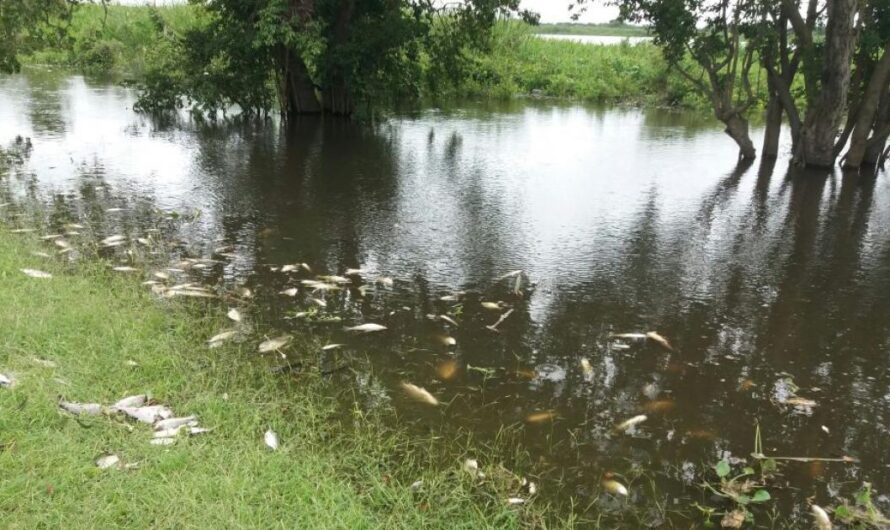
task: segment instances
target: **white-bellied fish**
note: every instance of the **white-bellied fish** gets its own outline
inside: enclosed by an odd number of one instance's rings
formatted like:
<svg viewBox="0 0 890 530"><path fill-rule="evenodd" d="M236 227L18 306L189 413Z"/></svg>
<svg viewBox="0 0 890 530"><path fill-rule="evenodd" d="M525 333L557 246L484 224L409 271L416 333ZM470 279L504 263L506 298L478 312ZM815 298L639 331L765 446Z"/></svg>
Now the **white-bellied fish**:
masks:
<svg viewBox="0 0 890 530"><path fill-rule="evenodd" d="M363 324L345 328L346 331L354 332L359 333L369 333L383 331L388 328L380 324L372 323Z"/></svg>
<svg viewBox="0 0 890 530"><path fill-rule="evenodd" d="M437 398L425 389L410 383L404 382L400 384L407 395L416 401L435 406L439 405L440 403Z"/></svg>
<svg viewBox="0 0 890 530"><path fill-rule="evenodd" d="M258 347L259 353L267 353L279 350L291 342L292 337L288 335L284 335L276 338L269 339L261 343Z"/></svg>
<svg viewBox="0 0 890 530"><path fill-rule="evenodd" d="M644 422L648 419L646 415L637 415L615 426L614 430L617 432L625 432L634 427Z"/></svg>

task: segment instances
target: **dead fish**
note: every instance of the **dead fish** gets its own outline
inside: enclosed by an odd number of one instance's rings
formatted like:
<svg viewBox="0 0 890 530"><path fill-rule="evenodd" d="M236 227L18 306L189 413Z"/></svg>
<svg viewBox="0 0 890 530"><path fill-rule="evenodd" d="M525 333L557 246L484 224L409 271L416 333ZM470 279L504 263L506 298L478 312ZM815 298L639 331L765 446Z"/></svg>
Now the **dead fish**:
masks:
<svg viewBox="0 0 890 530"><path fill-rule="evenodd" d="M524 499L517 497L511 497L507 499L506 500L507 504L510 505L520 505L526 503L525 499Z"/></svg>
<svg viewBox="0 0 890 530"><path fill-rule="evenodd" d="M83 225L75 223L69 223L64 225L65 230L81 230L85 228Z"/></svg>
<svg viewBox="0 0 890 530"><path fill-rule="evenodd" d="M165 406L156 405L152 406L132 407L125 407L118 409L128 416L142 423L153 424L157 421L168 418L173 417L173 411Z"/></svg>
<svg viewBox="0 0 890 530"><path fill-rule="evenodd" d="M36 229L32 228L19 228L21 229L16 229L10 230L10 233L19 234L31 233L36 232Z"/></svg>
<svg viewBox="0 0 890 530"><path fill-rule="evenodd" d="M106 238L101 241L100 244L105 247L109 247L118 246L125 242L125 237L121 235L114 235Z"/></svg>
<svg viewBox="0 0 890 530"><path fill-rule="evenodd" d="M279 350L288 344L292 339L292 337L288 335L284 335L279 337L267 340L261 343L258 348L259 353L267 353Z"/></svg>
<svg viewBox="0 0 890 530"><path fill-rule="evenodd" d="M675 402L672 400L663 399L661 400L654 400L647 403L643 405L643 409L647 412L652 413L665 413L671 411L675 406Z"/></svg>
<svg viewBox="0 0 890 530"><path fill-rule="evenodd" d="M493 324L485 327L489 330L495 332L499 332L498 328L514 311L512 308L501 315L499 319Z"/></svg>
<svg viewBox="0 0 890 530"><path fill-rule="evenodd" d="M603 489L608 493L617 496L628 496L628 490L624 485L617 481L613 479L605 479L601 482Z"/></svg>
<svg viewBox="0 0 890 530"><path fill-rule="evenodd" d="M232 330L227 330L219 333L210 338L207 342L210 347L216 347L220 345L224 342L236 336L238 331Z"/></svg>
<svg viewBox="0 0 890 530"><path fill-rule="evenodd" d="M159 420L154 425L154 429L157 431L161 431L178 428L184 426L194 423L197 424L195 416L188 416L184 417L176 417Z"/></svg>
<svg viewBox="0 0 890 530"><path fill-rule="evenodd" d="M457 374L458 368L458 363L454 360L450 359L445 361L438 365L436 369L437 374L439 378L446 381L450 380Z"/></svg>
<svg viewBox="0 0 890 530"><path fill-rule="evenodd" d="M38 364L47 368L56 368L57 364L53 361L47 359L35 358L37 357L30 359L36 364Z"/></svg>
<svg viewBox="0 0 890 530"><path fill-rule="evenodd" d="M206 291L201 291L181 289L174 289L173 288L165 290L165 296L170 297L180 296L184 297L203 298L216 298L216 295Z"/></svg>
<svg viewBox="0 0 890 530"><path fill-rule="evenodd" d="M384 286L385 287L389 288L393 287L394 283L393 279L388 277L380 277L376 279L376 283L378 283Z"/></svg>
<svg viewBox="0 0 890 530"><path fill-rule="evenodd" d="M299 268L295 265L293 265L287 264L289 265L285 265L280 268L280 272L285 273L293 272L297 270Z"/></svg>
<svg viewBox="0 0 890 530"><path fill-rule="evenodd" d="M62 235L60 234L51 234L49 235L42 236L39 238L43 241L48 241L58 239L62 237Z"/></svg>
<svg viewBox="0 0 890 530"><path fill-rule="evenodd" d="M495 311L499 311L501 310L501 306L499 303L493 302L481 302L481 306L485 309Z"/></svg>
<svg viewBox="0 0 890 530"><path fill-rule="evenodd" d="M275 432L270 429L265 432L264 437L264 444L268 447L273 451L279 449L279 441L278 436Z"/></svg>
<svg viewBox="0 0 890 530"><path fill-rule="evenodd" d="M346 284L351 283L350 279L342 276L332 275L321 275L316 278L326 282L337 284Z"/></svg>
<svg viewBox="0 0 890 530"><path fill-rule="evenodd" d="M176 438L169 437L167 438L154 438L149 442L151 445L162 446L172 445L176 443Z"/></svg>
<svg viewBox="0 0 890 530"><path fill-rule="evenodd" d="M814 504L812 505L810 510L814 520L815 525L818 530L832 530L833 526L829 517L827 513L824 509L819 506Z"/></svg>
<svg viewBox="0 0 890 530"><path fill-rule="evenodd" d="M141 394L143 395L134 395L123 398L118 401L111 406L111 410L118 410L124 408L131 408L142 407L146 403L147 399L147 395Z"/></svg>
<svg viewBox="0 0 890 530"><path fill-rule="evenodd" d="M621 333L619 334L611 334L610 337L613 338L632 340L644 340L647 338L647 334L641 333Z"/></svg>
<svg viewBox="0 0 890 530"><path fill-rule="evenodd" d="M331 350L338 349L344 346L344 344L332 343L333 344L328 344L322 347L322 351L327 351Z"/></svg>
<svg viewBox="0 0 890 530"><path fill-rule="evenodd" d="M242 321L242 317L240 313L237 309L233 308L228 311L227 316L227 317L233 321L237 322L241 322Z"/></svg>
<svg viewBox="0 0 890 530"><path fill-rule="evenodd" d="M120 458L116 455L112 454L110 455L105 455L96 460L96 466L100 469L105 469L113 467L118 466L120 462Z"/></svg>
<svg viewBox="0 0 890 530"><path fill-rule="evenodd" d="M182 430L183 426L176 427L160 430L153 433L153 438L172 438L178 436Z"/></svg>
<svg viewBox="0 0 890 530"><path fill-rule="evenodd" d="M480 474L479 469L479 465L478 460L474 459L466 459L462 465L462 470L466 472L475 478Z"/></svg>
<svg viewBox="0 0 890 530"><path fill-rule="evenodd" d="M53 278L51 274L39 270L31 269L20 269L21 272L27 276L32 278L43 279L48 279Z"/></svg>
<svg viewBox="0 0 890 530"><path fill-rule="evenodd" d="M236 295L244 299L248 299L253 297L253 293L249 288L245 287L241 287L235 290Z"/></svg>
<svg viewBox="0 0 890 530"><path fill-rule="evenodd" d="M621 351L630 349L630 346L626 344L618 342L613 342L615 343L610 344L610 348L614 350L619 350Z"/></svg>
<svg viewBox="0 0 890 530"><path fill-rule="evenodd" d="M401 386L408 396L417 401L431 405L436 406L440 404L438 400L430 393L424 389L411 383L403 382Z"/></svg>
<svg viewBox="0 0 890 530"><path fill-rule="evenodd" d="M580 360L580 364L582 371L585 375L589 375L593 373L593 369L591 365L589 360L587 358L583 358Z"/></svg>
<svg viewBox="0 0 890 530"><path fill-rule="evenodd" d="M495 281L501 281L508 278L516 276L521 275L523 271L521 270L515 270L506 273L496 278Z"/></svg>
<svg viewBox="0 0 890 530"><path fill-rule="evenodd" d="M440 335L436 337L437 341L444 346L449 347L456 346L457 342L455 338L445 335Z"/></svg>
<svg viewBox="0 0 890 530"><path fill-rule="evenodd" d="M552 410L543 411L537 412L530 414L525 417L525 422L530 423L541 423L553 420L556 416L556 412Z"/></svg>
<svg viewBox="0 0 890 530"><path fill-rule="evenodd" d="M139 237L136 241L140 244L144 246L151 246L152 243L150 239L146 238Z"/></svg>
<svg viewBox="0 0 890 530"><path fill-rule="evenodd" d="M170 279L170 275L166 272L158 271L159 272L154 272L153 275L154 277L163 281L166 281Z"/></svg>
<svg viewBox="0 0 890 530"><path fill-rule="evenodd" d="M123 208L110 208L105 211L108 213L116 213L121 212L126 210Z"/></svg>
<svg viewBox="0 0 890 530"><path fill-rule="evenodd" d="M79 403L63 401L59 401L59 407L68 412L75 415L85 415L94 416L102 414L103 410L102 404L94 403Z"/></svg>
<svg viewBox="0 0 890 530"><path fill-rule="evenodd" d="M209 428L195 427L190 427L189 430L189 435L193 436L208 433L212 431L214 429Z"/></svg>
<svg viewBox="0 0 890 530"><path fill-rule="evenodd" d="M31 253L33 256L47 259L52 257L50 254L43 252L36 251Z"/></svg>
<svg viewBox="0 0 890 530"><path fill-rule="evenodd" d="M647 420L647 415L637 415L615 426L615 432L625 432L635 426L638 425Z"/></svg>
<svg viewBox="0 0 890 530"><path fill-rule="evenodd" d="M70 250L71 248L71 244L66 241L62 239L57 239L52 242L57 246L57 247L63 250Z"/></svg>
<svg viewBox="0 0 890 530"><path fill-rule="evenodd" d="M113 270L117 272L130 273L139 271L139 269L133 267L127 266L119 266L117 267L113 267Z"/></svg>
<svg viewBox="0 0 890 530"><path fill-rule="evenodd" d="M283 295L291 297L295 297L298 293L298 289L294 288L289 288L279 292L280 295Z"/></svg>
<svg viewBox="0 0 890 530"><path fill-rule="evenodd" d="M10 387L13 385L14 381L11 377L4 374L0 373L0 387Z"/></svg>
<svg viewBox="0 0 890 530"><path fill-rule="evenodd" d="M359 325L345 328L346 331L362 333L367 333L383 331L387 329L385 326L374 323L366 323Z"/></svg>
<svg viewBox="0 0 890 530"><path fill-rule="evenodd" d="M654 331L650 331L645 334L646 338L655 342L664 348L669 351L674 351L673 348L667 339L658 333Z"/></svg>
<svg viewBox="0 0 890 530"><path fill-rule="evenodd" d="M311 302L318 306L322 308L326 308L327 307L327 303L323 300L318 298L310 298L310 302Z"/></svg>
<svg viewBox="0 0 890 530"><path fill-rule="evenodd" d="M439 298L440 301L451 302L455 302L460 300L462 295L460 294L453 294L451 295L446 295Z"/></svg>
<svg viewBox="0 0 890 530"><path fill-rule="evenodd" d="M455 327L459 327L458 323L453 319L447 315L439 315L438 318L443 321Z"/></svg>
<svg viewBox="0 0 890 530"><path fill-rule="evenodd" d="M364 270L359 268L349 268L344 271L345 276L359 276L368 272Z"/></svg>

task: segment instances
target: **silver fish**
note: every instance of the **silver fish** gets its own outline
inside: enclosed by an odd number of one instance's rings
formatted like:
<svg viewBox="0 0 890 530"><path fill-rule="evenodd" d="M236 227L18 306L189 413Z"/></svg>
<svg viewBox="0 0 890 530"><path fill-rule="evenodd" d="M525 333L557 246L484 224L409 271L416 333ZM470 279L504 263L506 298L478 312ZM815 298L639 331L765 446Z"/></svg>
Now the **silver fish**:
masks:
<svg viewBox="0 0 890 530"><path fill-rule="evenodd" d="M172 417L174 412L165 406L157 406L129 407L125 407L118 410L142 423L154 424L156 421Z"/></svg>
<svg viewBox="0 0 890 530"><path fill-rule="evenodd" d="M134 395L123 398L112 405L111 408L116 410L118 409L125 408L142 407L147 400L147 396L143 394L141 395Z"/></svg>
<svg viewBox="0 0 890 530"><path fill-rule="evenodd" d="M624 432L637 425L647 420L647 415L639 415L631 418L617 425L614 429L618 432Z"/></svg>
<svg viewBox="0 0 890 530"><path fill-rule="evenodd" d="M366 323L359 325L345 328L346 331L365 333L368 333L382 331L387 329L385 326L373 323Z"/></svg>
<svg viewBox="0 0 890 530"><path fill-rule="evenodd" d="M168 418L157 421L154 425L154 430L159 431L173 429L194 423L196 424L196 417L192 415L192 416Z"/></svg>
<svg viewBox="0 0 890 530"><path fill-rule="evenodd" d="M46 279L52 278L51 274L39 270L31 269L20 269L20 271L31 278Z"/></svg>
<svg viewBox="0 0 890 530"><path fill-rule="evenodd" d="M102 414L103 410L102 404L94 403L79 403L63 401L59 401L59 407L72 414L79 415L87 415L94 416Z"/></svg>

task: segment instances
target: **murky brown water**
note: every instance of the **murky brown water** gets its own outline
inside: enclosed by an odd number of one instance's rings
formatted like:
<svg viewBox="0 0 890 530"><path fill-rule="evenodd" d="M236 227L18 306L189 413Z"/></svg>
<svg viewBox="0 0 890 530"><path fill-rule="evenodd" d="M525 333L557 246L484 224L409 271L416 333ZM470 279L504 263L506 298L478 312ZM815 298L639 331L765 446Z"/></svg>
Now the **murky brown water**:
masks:
<svg viewBox="0 0 890 530"><path fill-rule="evenodd" d="M134 95L124 88L41 72L27 75L0 79L0 146L18 134L32 137L33 151L26 169L37 178L5 183L3 194L47 202L59 223L73 216L87 220L99 236L125 232L134 237L156 222L155 210L178 211L190 220L174 224L185 254L210 257L216 247L232 245L236 256L200 272L210 282L245 283L258 293L249 315L285 332L310 329L326 341L347 343L347 349L332 353L326 367L350 366L332 376L365 407L394 405L403 421L446 436L464 428L489 441L508 430L529 457L520 471L536 476L542 496L552 501L576 500L576 511L604 517L606 527L670 524L681 528L701 523L691 503L723 507L698 486L722 456L751 459L756 423L761 425L764 453L783 456L856 457L861 463L786 463L768 488L774 500L755 513L758 524L769 527L772 509L780 522L807 516L807 498L831 507L869 481L878 493L890 492L890 373L890 183L885 173L873 177L789 170L785 159L773 165L734 166L734 148L715 124L683 113L531 104L475 105L394 116L374 126L306 119L288 131L275 124L202 128L191 124L159 125L130 111ZM307 275L270 272L269 265L308 262L316 272L338 274L353 266L368 270L364 277L391 276L396 282L363 298L350 289L327 295L319 316L342 316L344 323L379 322L391 328L381 335L348 338L340 323L309 322L292 316L313 306L307 295L289 298L276 294ZM397 386L404 379L427 388L448 405L438 411L407 400ZM600 478L608 471L622 474L631 485L627 503L601 495ZM670 339L674 352L648 341L614 339L609 334L653 330ZM790 406L787 377L800 387L796 395L816 401L813 408ZM641 413L649 419L624 435L613 432L613 425ZM514 279L497 280L502 274L523 270L521 295L513 293ZM460 326L428 320L424 315L448 313ZM529 414L553 410L551 420L530 423ZM437 337L447 332L457 340L456 348L441 344ZM494 332L488 329L509 307L514 310ZM504 302L501 310L483 309L481 300ZM442 363L454 363L454 375L443 381ZM439 298L464 291L457 302Z"/></svg>

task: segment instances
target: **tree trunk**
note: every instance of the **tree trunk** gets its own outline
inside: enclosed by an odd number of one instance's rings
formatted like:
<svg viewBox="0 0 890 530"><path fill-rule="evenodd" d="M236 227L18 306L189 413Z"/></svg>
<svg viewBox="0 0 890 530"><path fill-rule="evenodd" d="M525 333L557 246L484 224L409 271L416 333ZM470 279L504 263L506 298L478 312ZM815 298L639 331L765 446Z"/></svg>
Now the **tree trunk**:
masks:
<svg viewBox="0 0 890 530"><path fill-rule="evenodd" d="M777 158L779 151L779 143L781 132L783 108L778 95L774 89L773 83L769 82L770 88L770 95L766 110L766 115L765 119L766 123L765 133L763 142L762 155L769 158Z"/></svg>
<svg viewBox="0 0 890 530"><path fill-rule="evenodd" d="M316 114L321 112L322 108L304 62L298 55L282 46L281 54L279 99L283 116L290 117L302 114Z"/></svg>
<svg viewBox="0 0 890 530"><path fill-rule="evenodd" d="M821 75L821 84L818 95L808 109L801 133L800 143L794 158L796 162L815 167L832 167L836 157L834 150L836 137L847 103L851 73L851 62L856 35L853 23L857 7L857 0L834 0L827 3L828 17L824 47L824 57Z"/></svg>
<svg viewBox="0 0 890 530"><path fill-rule="evenodd" d="M323 102L325 111L335 115L350 116L354 111L354 103L348 86L344 80L338 76L337 78L331 81L330 85L323 90Z"/></svg>
<svg viewBox="0 0 890 530"><path fill-rule="evenodd" d="M328 73L326 84L322 91L322 100L325 111L337 115L349 116L354 112L354 103L346 72L342 71L344 66L335 64ZM350 27L355 9L355 0L339 0L336 20L334 26L334 49L344 45L348 42Z"/></svg>
<svg viewBox="0 0 890 530"><path fill-rule="evenodd" d="M725 131L736 143L740 149L739 158L750 160L756 158L756 150L753 143L750 138L748 121L743 117L737 113L733 113L727 116L717 116L726 126Z"/></svg>
<svg viewBox="0 0 890 530"><path fill-rule="evenodd" d="M885 46L882 58L873 71L860 104L850 142L850 146L844 158L844 167L854 169L859 167L863 163L869 137L876 120L876 115L881 97L886 91L890 69L890 41Z"/></svg>

